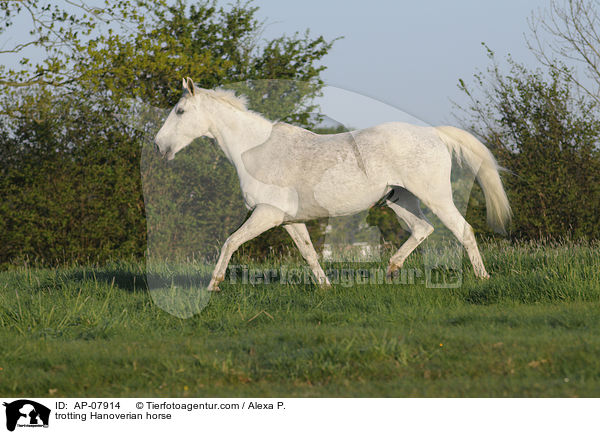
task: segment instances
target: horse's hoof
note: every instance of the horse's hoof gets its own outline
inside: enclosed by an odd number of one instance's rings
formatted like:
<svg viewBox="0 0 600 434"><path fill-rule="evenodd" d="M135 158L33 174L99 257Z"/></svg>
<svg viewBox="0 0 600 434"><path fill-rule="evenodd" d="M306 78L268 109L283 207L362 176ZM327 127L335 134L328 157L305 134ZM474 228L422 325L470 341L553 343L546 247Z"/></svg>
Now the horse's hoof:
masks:
<svg viewBox="0 0 600 434"><path fill-rule="evenodd" d="M477 277L482 280L486 280L490 279L490 275L486 272L482 273L484 274L479 274Z"/></svg>
<svg viewBox="0 0 600 434"><path fill-rule="evenodd" d="M218 292L221 290L218 286L220 283L224 281L224 276L222 277L213 277L210 282L208 287L207 290L213 292Z"/></svg>
<svg viewBox="0 0 600 434"><path fill-rule="evenodd" d="M401 268L399 266L390 264L386 272L386 278L389 282L390 281L393 279L394 275L395 272Z"/></svg>

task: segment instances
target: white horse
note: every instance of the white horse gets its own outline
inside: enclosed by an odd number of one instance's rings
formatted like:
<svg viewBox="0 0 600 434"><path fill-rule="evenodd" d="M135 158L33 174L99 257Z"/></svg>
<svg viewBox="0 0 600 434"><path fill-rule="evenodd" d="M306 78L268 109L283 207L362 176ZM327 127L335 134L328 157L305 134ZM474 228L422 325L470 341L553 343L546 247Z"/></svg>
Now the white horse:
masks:
<svg viewBox="0 0 600 434"><path fill-rule="evenodd" d="M511 216L511 211L498 171L499 167L489 150L471 134L453 127L422 127L398 122L388 123L365 129L341 134L319 135L298 127L283 123L274 123L247 109L245 99L225 90L207 90L196 87L191 79L183 80L183 96L174 107L154 140L159 151L170 160L196 138L203 136L215 139L237 171L246 206L253 211L243 225L225 241L208 288L214 291L223 280L232 254L244 243L273 227L283 225L308 263L319 284L329 287L330 283L321 267L304 222L311 219L354 214L367 209L384 197L387 205L409 226L411 236L390 259L388 276L401 267L408 256L434 229L420 210L420 200L449 228L466 249L476 275L481 278L488 278L472 229L453 203L450 179L453 152L475 174L485 194L488 222L496 230L503 231Z"/></svg>

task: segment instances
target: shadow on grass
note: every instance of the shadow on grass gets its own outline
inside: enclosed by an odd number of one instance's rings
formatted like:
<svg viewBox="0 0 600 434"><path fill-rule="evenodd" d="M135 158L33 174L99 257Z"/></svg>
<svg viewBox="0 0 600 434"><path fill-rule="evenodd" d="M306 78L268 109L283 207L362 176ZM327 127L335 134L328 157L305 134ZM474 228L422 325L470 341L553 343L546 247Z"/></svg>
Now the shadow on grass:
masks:
<svg viewBox="0 0 600 434"><path fill-rule="evenodd" d="M134 272L126 270L114 270L110 271L99 270L91 272L78 271L73 273L69 276L69 280L81 282L90 282L97 281L109 285L113 285L118 288L127 292L146 291L148 290L148 282L145 273Z"/></svg>
<svg viewBox="0 0 600 434"><path fill-rule="evenodd" d="M69 276L69 280L83 282L98 281L110 286L114 286L120 289L128 292L145 291L174 287L194 287L203 289L207 287L211 277L200 271L196 273L192 272L171 272L165 273L149 272L145 273L126 270L99 270L91 272L78 271Z"/></svg>

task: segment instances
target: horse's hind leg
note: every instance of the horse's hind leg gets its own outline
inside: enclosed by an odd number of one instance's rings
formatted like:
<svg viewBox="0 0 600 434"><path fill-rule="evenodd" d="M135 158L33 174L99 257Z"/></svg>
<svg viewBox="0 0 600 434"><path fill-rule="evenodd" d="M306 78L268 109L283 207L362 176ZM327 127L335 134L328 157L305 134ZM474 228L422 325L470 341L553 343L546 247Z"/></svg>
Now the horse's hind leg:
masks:
<svg viewBox="0 0 600 434"><path fill-rule="evenodd" d="M330 282L320 265L318 261L318 256L311 241L310 237L305 224L301 223L287 224L284 227L290 235L304 258L309 265L319 285L326 286L331 286Z"/></svg>
<svg viewBox="0 0 600 434"><path fill-rule="evenodd" d="M426 205L435 213L442 222L454 235L459 240L466 250L473 267L475 275L480 278L490 278L486 270L481 257L472 228L460 213L453 202L450 190L449 193L444 195L436 196L434 200L423 200Z"/></svg>
<svg viewBox="0 0 600 434"><path fill-rule="evenodd" d="M388 278L393 272L402 267L403 263L413 250L432 233L434 229L423 214L419 204L418 198L404 188L395 187L392 194L386 201L388 206L396 213L397 217L405 222L408 226L411 234L408 239L391 258L387 272Z"/></svg>

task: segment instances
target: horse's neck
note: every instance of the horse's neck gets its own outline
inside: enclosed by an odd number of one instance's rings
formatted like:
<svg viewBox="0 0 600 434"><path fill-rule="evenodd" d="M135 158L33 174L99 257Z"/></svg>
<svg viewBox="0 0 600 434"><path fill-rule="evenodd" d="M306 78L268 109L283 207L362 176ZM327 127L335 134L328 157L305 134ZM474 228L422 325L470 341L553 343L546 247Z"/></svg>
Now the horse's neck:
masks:
<svg viewBox="0 0 600 434"><path fill-rule="evenodd" d="M241 155L246 151L265 142L269 138L272 128L272 123L259 115L248 111L244 111L230 107L221 107L217 107L213 116L214 124L210 132L214 137L219 145L231 162L235 165L239 172L242 164Z"/></svg>

